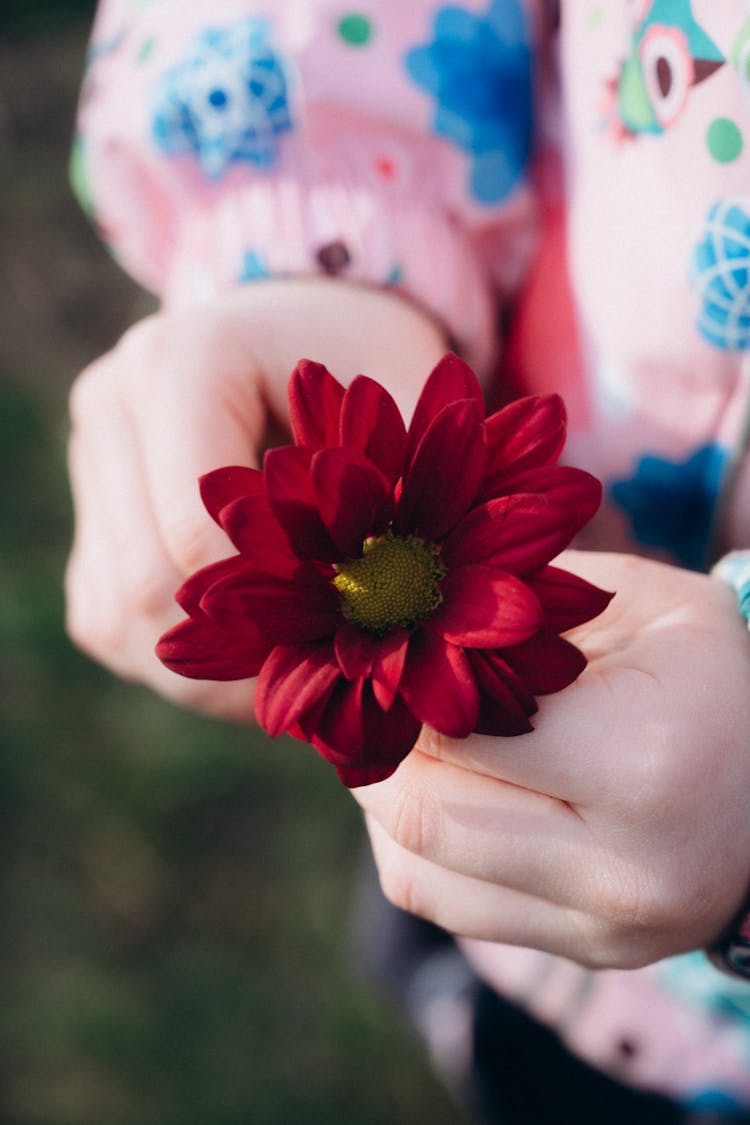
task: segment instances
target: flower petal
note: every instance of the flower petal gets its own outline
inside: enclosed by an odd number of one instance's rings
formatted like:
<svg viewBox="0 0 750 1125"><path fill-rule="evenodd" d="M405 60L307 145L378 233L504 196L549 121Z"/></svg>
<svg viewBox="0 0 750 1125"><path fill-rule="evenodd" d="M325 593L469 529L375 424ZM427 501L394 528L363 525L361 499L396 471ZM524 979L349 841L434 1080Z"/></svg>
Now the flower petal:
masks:
<svg viewBox="0 0 750 1125"><path fill-rule="evenodd" d="M426 723L447 736L458 738L465 737L474 729L479 709L479 691L466 654L459 648L446 641L436 633L419 630L412 637L409 645L406 663L400 687L400 694L410 710L421 722Z"/></svg>
<svg viewBox="0 0 750 1125"><path fill-rule="evenodd" d="M331 694L311 736L312 743L325 759L333 764L343 780L356 778L356 784L363 784L381 780L390 775L413 746L418 736L421 724L401 700L388 713L383 712L375 700L369 683L365 679L352 683L339 681Z"/></svg>
<svg viewBox="0 0 750 1125"><path fill-rule="evenodd" d="M406 435L406 429L397 405L389 393L374 380L361 375L356 377L346 391L342 402L340 439L341 444L364 454L379 468L393 488L402 472Z"/></svg>
<svg viewBox="0 0 750 1125"><path fill-rule="evenodd" d="M339 552L331 539L318 509L310 469L313 453L307 449L290 446L269 450L264 457L264 476L269 499L274 515L287 533L294 552L301 558L333 561L339 557Z"/></svg>
<svg viewBox="0 0 750 1125"><path fill-rule="evenodd" d="M510 494L533 494L547 497L551 502L567 506L575 516L576 533L592 518L600 506L602 494L602 484L589 473L572 467L551 465L522 470L517 473L502 471L497 475L487 474L477 501L490 499Z"/></svg>
<svg viewBox="0 0 750 1125"><path fill-rule="evenodd" d="M501 651L493 650L468 650L467 652L473 669L484 669L482 680L488 684L496 684L502 682L512 694L527 716L536 712L537 706L533 693L523 679L507 659L508 654L515 651L518 646Z"/></svg>
<svg viewBox="0 0 750 1125"><path fill-rule="evenodd" d="M333 635L339 623L338 602L335 590L321 579L317 585L313 574L309 575L307 585L255 572L249 575L230 575L227 579L213 584L202 598L201 609L217 624L231 630L246 629L254 636L267 637L269 645L302 643Z"/></svg>
<svg viewBox="0 0 750 1125"><path fill-rule="evenodd" d="M243 679L257 675L269 651L268 642L263 638L252 638L235 633L229 633L204 620L187 619L172 628L161 637L155 648L158 659L170 670L192 679L228 681Z"/></svg>
<svg viewBox="0 0 750 1125"><path fill-rule="evenodd" d="M175 599L182 609L192 617L201 618L205 616L200 605L202 599L210 587L226 578L246 576L252 573L246 562L238 555L207 565L189 576L175 595Z"/></svg>
<svg viewBox="0 0 750 1125"><path fill-rule="evenodd" d="M513 495L491 500L471 510L456 526L444 545L441 553L447 569L473 563L485 564L519 575L537 569L547 563L569 544L576 530L576 517L569 508L550 502L545 496Z"/></svg>
<svg viewBox="0 0 750 1125"><path fill-rule="evenodd" d="M393 505L389 503L391 491L384 476L362 453L340 447L322 449L314 455L311 464L312 481L319 512L339 553L338 558L353 558L361 555L364 541L368 536L385 530Z"/></svg>
<svg viewBox="0 0 750 1125"><path fill-rule="evenodd" d="M483 396L477 379L473 371L466 363L453 353L448 353L437 364L426 381L416 405L408 433L404 465L409 466L413 460L423 436L433 420L446 406L467 399L476 401L483 419L485 413Z"/></svg>
<svg viewBox="0 0 750 1125"><path fill-rule="evenodd" d="M551 632L543 630L530 639L505 651L503 655L508 664L523 682L527 690L535 695L550 694L563 689L576 680L587 664L586 657L575 645Z"/></svg>
<svg viewBox="0 0 750 1125"><path fill-rule="evenodd" d="M343 785L350 789L359 788L385 780L393 774L401 763L405 754L393 763L373 766L350 766L334 765L334 769ZM314 738L313 743L325 759L326 756ZM422 725L418 724L418 731Z"/></svg>
<svg viewBox="0 0 750 1125"><path fill-rule="evenodd" d="M396 528L403 534L415 533L427 540L435 540L446 534L469 508L483 480L487 458L483 419L480 408L475 400L465 400L446 406L427 428L404 478L402 494L398 502Z"/></svg>
<svg viewBox="0 0 750 1125"><path fill-rule="evenodd" d="M488 449L488 475L511 473L553 463L557 459L564 445L566 434L566 413L563 401L557 394L538 396L529 396L516 400L489 417L486 422Z"/></svg>
<svg viewBox="0 0 750 1125"><path fill-rule="evenodd" d="M574 574L548 565L535 575L526 580L542 604L544 621L546 627L557 633L563 632L598 616L606 607L614 595L595 586Z"/></svg>
<svg viewBox="0 0 750 1125"><path fill-rule="evenodd" d="M374 656L371 675L374 694L379 705L386 711L391 708L397 695L403 673L410 637L409 630L397 628L379 642Z"/></svg>
<svg viewBox="0 0 750 1125"><path fill-rule="evenodd" d="M461 567L449 573L440 583L444 601L424 624L425 629L437 632L448 641L458 645L474 648L501 648L519 643L533 635L542 626L542 608L538 599L526 583L509 574L486 566L473 565Z"/></svg>
<svg viewBox="0 0 750 1125"><path fill-rule="evenodd" d="M291 428L296 445L308 447L313 450L339 444L339 415L345 389L322 364L304 358L297 365L291 376L288 391Z"/></svg>
<svg viewBox="0 0 750 1125"><path fill-rule="evenodd" d="M496 736L511 736L527 733L533 729L528 717L538 710L535 700L505 662L494 653L471 651L468 656L480 690L480 706L476 729L481 733Z"/></svg>
<svg viewBox="0 0 750 1125"><path fill-rule="evenodd" d="M279 577L291 578L300 570L300 559L293 553L288 536L276 518L265 491L261 494L244 496L223 508L221 512L220 523L246 563L256 570L274 574Z"/></svg>
<svg viewBox="0 0 750 1125"><path fill-rule="evenodd" d="M215 521L219 522L220 511L229 504L241 497L263 493L265 488L260 470L239 466L228 466L208 473L199 478L199 489L204 506Z"/></svg>
<svg viewBox="0 0 750 1125"><path fill-rule="evenodd" d="M307 712L313 709L333 688L340 675L331 644L315 645L277 645L265 661L259 675L255 697L255 712L259 723L268 734L275 737L289 730Z"/></svg>
<svg viewBox="0 0 750 1125"><path fill-rule="evenodd" d="M364 717L368 740L360 763L347 764L333 763L341 782L351 788L376 783L392 775L414 746L421 730L421 724L411 713L404 703L399 698L387 713L382 712L364 693Z"/></svg>
<svg viewBox="0 0 750 1125"><path fill-rule="evenodd" d="M378 639L374 634L367 632L345 621L338 629L335 634L334 643L336 658L340 669L346 679L352 681L363 678L369 675L371 670Z"/></svg>
<svg viewBox="0 0 750 1125"><path fill-rule="evenodd" d="M347 764L361 756L364 737L364 725L362 707L365 679L361 678L350 682L339 675L330 693L321 705L301 718L298 724L299 732L332 764Z"/></svg>
<svg viewBox="0 0 750 1125"><path fill-rule="evenodd" d="M602 485L598 479L586 471L571 466L548 466L531 469L519 474L513 481L513 493L533 493L545 496L550 502L566 506L576 515L576 532L586 525L596 513L601 503L602 495Z"/></svg>

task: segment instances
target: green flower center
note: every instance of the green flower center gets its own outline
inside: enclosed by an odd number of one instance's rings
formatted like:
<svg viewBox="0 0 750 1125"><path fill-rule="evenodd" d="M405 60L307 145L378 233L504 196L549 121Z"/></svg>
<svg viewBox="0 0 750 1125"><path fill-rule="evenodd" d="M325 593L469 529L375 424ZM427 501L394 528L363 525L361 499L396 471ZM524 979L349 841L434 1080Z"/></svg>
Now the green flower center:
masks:
<svg viewBox="0 0 750 1125"><path fill-rule="evenodd" d="M441 601L439 583L445 572L439 563L438 548L415 537L399 537L388 531L385 535L365 540L362 557L339 564L333 582L340 595L342 612L348 620L366 630L381 635L396 627L410 628L427 617Z"/></svg>

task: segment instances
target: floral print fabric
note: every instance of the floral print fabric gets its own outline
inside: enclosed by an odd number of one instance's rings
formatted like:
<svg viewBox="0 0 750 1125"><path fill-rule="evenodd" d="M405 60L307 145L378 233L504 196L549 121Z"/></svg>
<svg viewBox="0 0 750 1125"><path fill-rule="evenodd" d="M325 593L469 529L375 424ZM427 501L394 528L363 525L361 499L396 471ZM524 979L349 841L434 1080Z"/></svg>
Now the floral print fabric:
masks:
<svg viewBox="0 0 750 1125"><path fill-rule="evenodd" d="M268 24L251 18L223 29L208 29L201 34L181 62L166 71L155 89L152 127L155 144L167 155L195 154L208 178L218 178L235 161L247 161L259 168L272 167L279 158L280 134L292 128L284 62L270 44Z"/></svg>
<svg viewBox="0 0 750 1125"><path fill-rule="evenodd" d="M410 77L437 100L433 129L471 155L472 163L468 185L471 196L482 204L499 203L513 190L526 170L532 142L532 58L525 15L521 4L495 0L483 15L456 6L439 8L435 17L433 41L429 45L414 47L406 53L406 69Z"/></svg>

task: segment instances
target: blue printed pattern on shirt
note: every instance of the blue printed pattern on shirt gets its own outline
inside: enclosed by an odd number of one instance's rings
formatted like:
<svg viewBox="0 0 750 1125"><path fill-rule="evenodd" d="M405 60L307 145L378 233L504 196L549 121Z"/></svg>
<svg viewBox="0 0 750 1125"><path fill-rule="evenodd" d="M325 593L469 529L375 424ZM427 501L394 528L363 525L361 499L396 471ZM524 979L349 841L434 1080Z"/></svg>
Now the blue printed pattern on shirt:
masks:
<svg viewBox="0 0 750 1125"><path fill-rule="evenodd" d="M217 179L235 162L249 162L257 168L271 168L279 158L279 136L292 128L287 71L284 59L270 44L268 23L258 19L246 19L225 29L206 29L193 43L183 60L162 75L156 87L152 134L157 146L169 156L195 154L208 178Z"/></svg>
<svg viewBox="0 0 750 1125"><path fill-rule="evenodd" d="M493 0L484 17L457 6L441 7L436 16L432 43L414 48L406 54L406 70L412 80L437 100L434 130L471 156L470 190L475 200L487 206L501 202L517 186L526 168L532 141L532 57L522 5L515 0Z"/></svg>
<svg viewBox="0 0 750 1125"><path fill-rule="evenodd" d="M701 299L702 306L698 321L699 331L709 343L724 350L735 351L750 348L750 199L723 200L715 204L708 214L700 240L695 248L692 264L692 282Z"/></svg>
<svg viewBox="0 0 750 1125"><path fill-rule="evenodd" d="M698 570L705 569L709 562L714 511L727 461L727 452L720 446L713 443L697 449L683 462L673 462L654 455L646 455L640 459L632 478L614 482L610 488L612 499L628 516L633 534L638 542L649 548L666 550L681 565Z"/></svg>
<svg viewBox="0 0 750 1125"><path fill-rule="evenodd" d="M241 269L238 279L240 283L247 283L265 279L269 277L269 270L263 255L259 250L249 249L243 253Z"/></svg>

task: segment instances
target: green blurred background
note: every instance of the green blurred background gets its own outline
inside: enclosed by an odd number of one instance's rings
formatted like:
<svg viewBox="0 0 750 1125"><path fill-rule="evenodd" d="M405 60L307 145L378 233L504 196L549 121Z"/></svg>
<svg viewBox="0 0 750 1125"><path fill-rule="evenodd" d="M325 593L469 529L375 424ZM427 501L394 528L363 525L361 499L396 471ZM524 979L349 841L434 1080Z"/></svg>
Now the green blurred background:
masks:
<svg viewBox="0 0 750 1125"><path fill-rule="evenodd" d="M77 88L93 5L81 0L5 0L0 15L0 481L0 649L3 955L2 960L0 1114L1 1125L216 1125L456 1123L459 1118L394 1011L356 979L349 964L348 907L362 840L361 817L330 769L305 747L193 717L133 686L119 683L73 650L64 635L61 583L72 518L64 470L67 390L76 372L150 308L149 300L114 267L75 207L67 185L67 164Z"/></svg>

